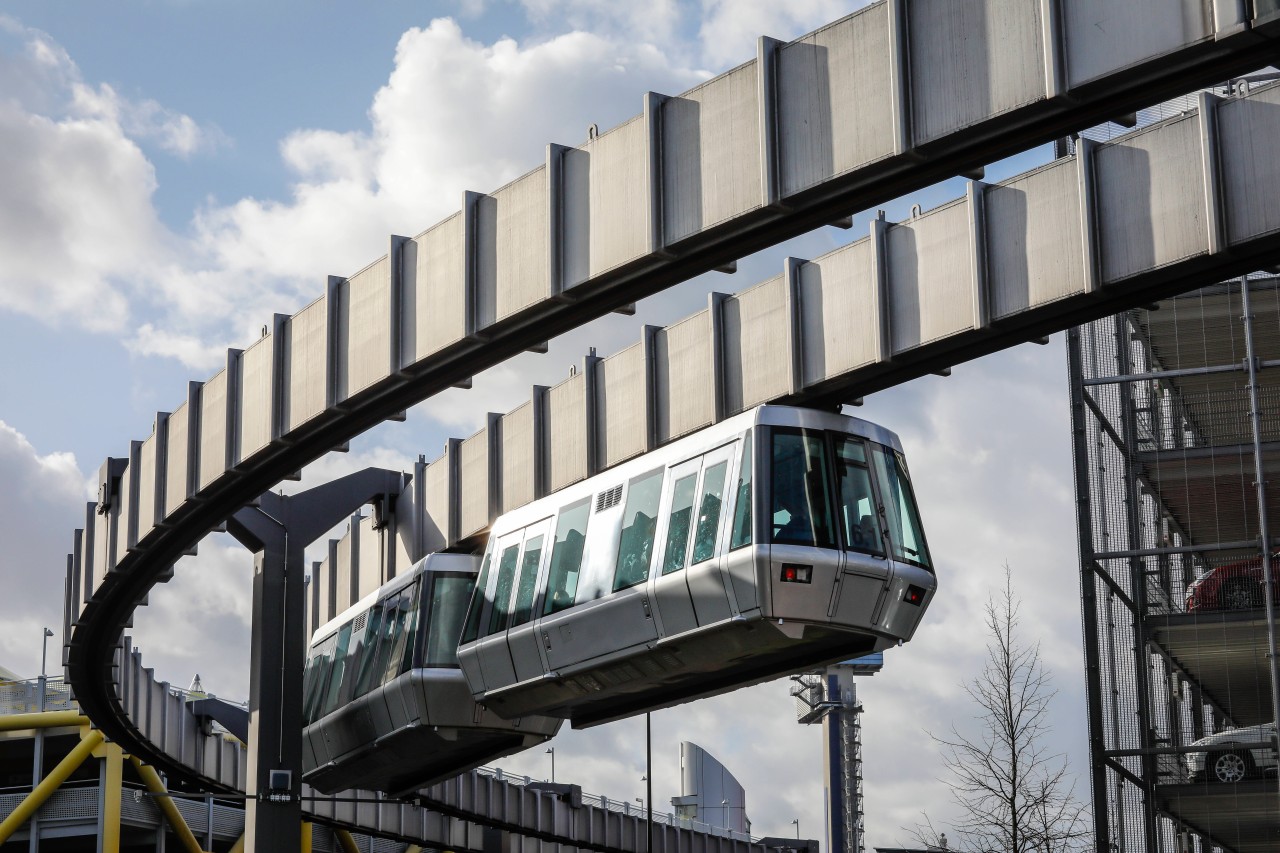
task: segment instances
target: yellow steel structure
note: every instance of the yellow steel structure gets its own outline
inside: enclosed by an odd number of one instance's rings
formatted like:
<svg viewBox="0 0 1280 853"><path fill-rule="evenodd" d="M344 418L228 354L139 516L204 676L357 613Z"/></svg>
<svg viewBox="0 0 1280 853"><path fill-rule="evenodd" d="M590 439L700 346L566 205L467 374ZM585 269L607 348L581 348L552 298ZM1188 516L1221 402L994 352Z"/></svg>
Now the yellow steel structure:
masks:
<svg viewBox="0 0 1280 853"><path fill-rule="evenodd" d="M0 716L0 732L61 727L78 727L86 724L88 720L77 711L47 711L43 712L24 713Z"/></svg>
<svg viewBox="0 0 1280 853"><path fill-rule="evenodd" d="M358 846L349 831L342 829L335 829L334 834L338 841L344 853L361 853Z"/></svg>
<svg viewBox="0 0 1280 853"><path fill-rule="evenodd" d="M123 778L124 754L120 746L106 741L95 754L103 761L105 769L102 787L103 812L101 816L101 853L119 853L121 830L121 801Z"/></svg>
<svg viewBox="0 0 1280 853"><path fill-rule="evenodd" d="M130 761L153 797L169 825L177 836L187 853L205 853L176 806L159 775L154 769L133 756L129 756Z"/></svg>
<svg viewBox="0 0 1280 853"><path fill-rule="evenodd" d="M312 853L312 848L313 826L311 822L303 820L301 824L301 853Z"/></svg>
<svg viewBox="0 0 1280 853"><path fill-rule="evenodd" d="M52 794L104 741L104 735L98 730L88 730L82 733L82 741L73 748L0 824L0 845L4 844L47 800ZM117 846L109 850L104 847L104 853L118 853L119 802L117 786L116 832Z"/></svg>

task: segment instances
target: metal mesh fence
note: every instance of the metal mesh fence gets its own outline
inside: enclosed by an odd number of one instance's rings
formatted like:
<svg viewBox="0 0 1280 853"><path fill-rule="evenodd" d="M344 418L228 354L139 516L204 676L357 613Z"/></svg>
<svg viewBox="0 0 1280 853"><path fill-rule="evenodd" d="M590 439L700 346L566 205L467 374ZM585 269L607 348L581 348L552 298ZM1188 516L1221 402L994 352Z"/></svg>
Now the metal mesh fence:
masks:
<svg viewBox="0 0 1280 853"><path fill-rule="evenodd" d="M1248 277L1255 370L1251 372L1240 281L1219 284L1076 329L1070 338L1082 564L1086 588L1085 619L1094 785L1098 849L1122 851L1280 850L1280 798L1276 791L1276 755L1265 605L1250 384L1257 384L1258 435L1264 472L1280 471L1280 280L1267 273ZM1279 475L1265 484L1262 510L1274 535L1280 528Z"/></svg>

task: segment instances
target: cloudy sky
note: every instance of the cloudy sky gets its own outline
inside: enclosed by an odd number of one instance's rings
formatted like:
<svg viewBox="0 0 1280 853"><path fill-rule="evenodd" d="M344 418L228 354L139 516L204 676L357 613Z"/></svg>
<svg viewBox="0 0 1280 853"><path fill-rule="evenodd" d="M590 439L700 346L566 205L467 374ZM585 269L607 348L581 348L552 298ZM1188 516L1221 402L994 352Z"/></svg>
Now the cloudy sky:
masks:
<svg viewBox="0 0 1280 853"><path fill-rule="evenodd" d="M0 9L0 354L0 573L0 664L29 675L39 670L41 626L58 624L66 553L102 460L148 434L154 414L182 401L186 380L210 377L228 347L249 343L273 312L293 312L320 293L327 274L353 273L385 251L386 234L416 234L457 209L463 190L492 190L541 162L546 142L579 143L592 122L605 129L639 112L644 91L677 93L754 55L757 35L792 38L854 10L860 0L654 0L644 4L591 0L397 0L380 4L171 0L122 2L8 0ZM940 592L914 642L887 655L887 670L862 684L869 842L890 845L926 810L942 825L953 812L928 733L971 725L960 682L976 672L983 656L982 604L1008 562L1024 601L1024 636L1040 645L1059 691L1054 710L1057 746L1083 771L1085 739L1064 345L1059 335L1046 348L1028 345L870 398L858 414L897 430L907 450L939 572ZM648 323L669 323L703 306L708 290L737 291L778 272L783 256L813 257L866 234L866 212L851 232L826 229L743 261L737 274L705 276L642 303L635 317L611 316L478 378L474 391L451 393L413 409L407 423L383 426L307 472L310 483L370 464L398 467L476 429L485 411L506 411L526 399L530 384L555 384L592 344L606 355ZM678 794L677 742L692 739L720 758L744 783L756 834L822 834L820 731L796 725L785 681L654 714L655 804ZM232 698L247 695L248 556L226 539L212 536L138 617L137 642L159 676L183 685L199 670L208 689ZM643 719L557 737L557 776L622 801L644 794ZM887 206L900 219L914 201L929 207L964 192L951 181ZM541 749L505 763L515 771L546 777L549 757ZM1045 157L1043 150L989 169L994 178L1024 170Z"/></svg>

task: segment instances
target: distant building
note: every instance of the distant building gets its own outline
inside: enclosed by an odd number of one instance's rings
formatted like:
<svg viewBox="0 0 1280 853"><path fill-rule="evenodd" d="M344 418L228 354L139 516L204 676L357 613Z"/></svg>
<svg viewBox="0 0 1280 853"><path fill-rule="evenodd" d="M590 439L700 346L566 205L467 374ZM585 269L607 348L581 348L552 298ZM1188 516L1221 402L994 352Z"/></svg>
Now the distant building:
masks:
<svg viewBox="0 0 1280 853"><path fill-rule="evenodd" d="M751 825L746 813L745 790L732 773L706 750L689 741L680 744L681 796L671 799L677 817L699 822L741 833L750 833Z"/></svg>

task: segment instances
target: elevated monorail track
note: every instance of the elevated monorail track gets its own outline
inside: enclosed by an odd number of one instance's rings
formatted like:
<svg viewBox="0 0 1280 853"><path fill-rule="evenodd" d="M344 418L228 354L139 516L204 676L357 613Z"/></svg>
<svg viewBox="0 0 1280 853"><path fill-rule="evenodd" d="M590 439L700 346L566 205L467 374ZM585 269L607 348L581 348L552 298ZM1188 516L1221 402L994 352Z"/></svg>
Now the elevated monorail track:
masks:
<svg viewBox="0 0 1280 853"><path fill-rule="evenodd" d="M101 499L76 544L65 661L78 702L109 736L150 763L215 790L229 790L149 739L130 719L115 687L112 654L134 610L206 533L282 479L373 426L549 338L751 252L1058 136L1268 63L1275 53L1275 3L1183 0L1181 17L1156 0L1117 5L1089 0L974 0L948 4L887 0L786 45L762 39L759 57L678 97L646 96L644 114L575 148L549 146L546 165L490 195L467 194L462 211L413 239L392 237L389 254L350 278L331 278L325 296L291 317L278 315L260 342L228 354L227 368L204 383L192 383L183 404L157 417L155 433L103 467ZM1280 166L1250 141L1280 136L1280 90L1268 88L1226 101L1205 97L1199 110L995 186L973 184L968 198L897 226L877 221L870 237L743 294L726 336L723 299L709 308L712 421L762 401L833 404L1059 329L1280 260ZM786 347L783 374L772 373L763 341ZM719 373L734 345L739 357L734 392ZM742 115L758 132L748 139L715 116ZM767 335L770 321L788 333Z"/></svg>

